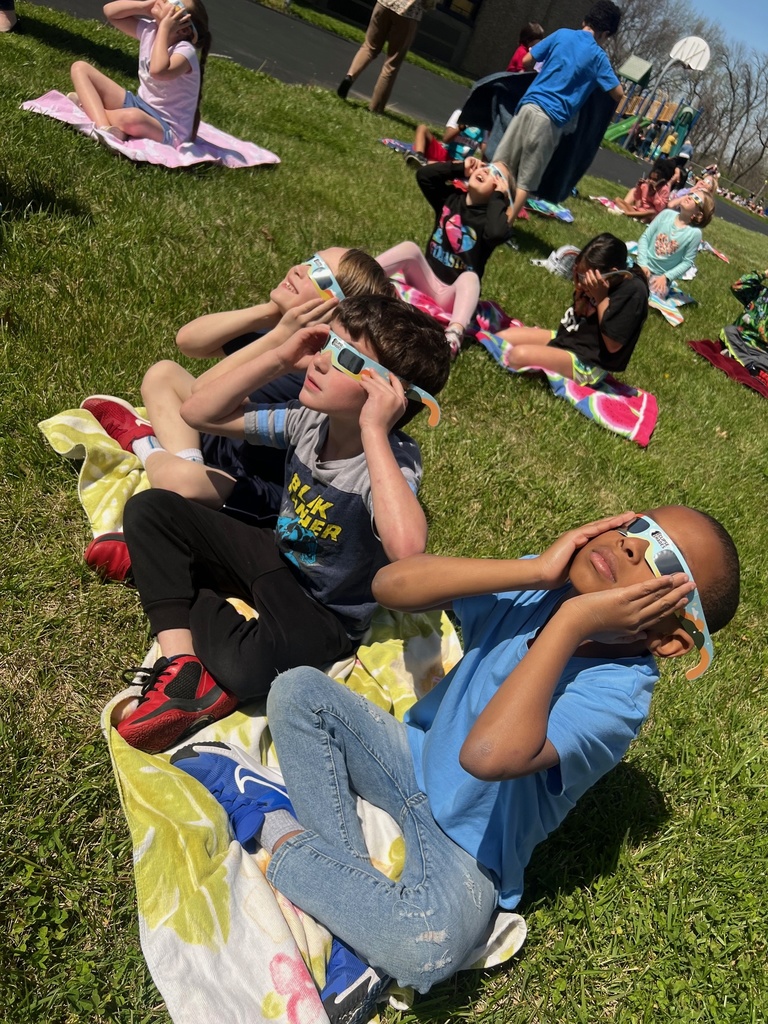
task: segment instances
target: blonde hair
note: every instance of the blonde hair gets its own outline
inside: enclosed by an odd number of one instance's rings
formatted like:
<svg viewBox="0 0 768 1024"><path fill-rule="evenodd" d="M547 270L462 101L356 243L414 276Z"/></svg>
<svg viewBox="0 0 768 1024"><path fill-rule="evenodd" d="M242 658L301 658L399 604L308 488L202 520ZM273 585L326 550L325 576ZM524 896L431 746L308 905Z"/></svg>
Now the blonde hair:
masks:
<svg viewBox="0 0 768 1024"><path fill-rule="evenodd" d="M357 248L353 248L346 251L339 261L338 270L335 276L346 298L369 295L380 295L395 299L397 294L385 271L373 257L363 250Z"/></svg>
<svg viewBox="0 0 768 1024"><path fill-rule="evenodd" d="M699 218L695 226L702 228L708 226L713 218L715 210L715 201L711 194L707 192L699 193L701 201L699 208Z"/></svg>

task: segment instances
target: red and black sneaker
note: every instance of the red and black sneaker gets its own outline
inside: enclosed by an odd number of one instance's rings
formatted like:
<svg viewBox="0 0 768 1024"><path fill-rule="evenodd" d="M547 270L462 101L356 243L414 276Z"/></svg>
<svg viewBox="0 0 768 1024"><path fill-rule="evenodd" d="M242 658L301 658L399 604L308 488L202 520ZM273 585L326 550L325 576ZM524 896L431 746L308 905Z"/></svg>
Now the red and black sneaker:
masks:
<svg viewBox="0 0 768 1024"><path fill-rule="evenodd" d="M121 582L132 580L130 553L122 532L102 534L91 541L84 552L84 559L88 565L106 580Z"/></svg>
<svg viewBox="0 0 768 1024"><path fill-rule="evenodd" d="M150 753L158 753L174 745L206 725L225 717L235 710L239 702L237 698L220 687L196 657L189 655L180 655L169 659L161 657L151 669L147 668L136 670L147 674L137 708L125 719L117 724L117 731L130 745Z"/></svg>
<svg viewBox="0 0 768 1024"><path fill-rule="evenodd" d="M108 435L117 441L125 451L132 452L132 442L144 437L152 436L156 433L151 423L139 415L135 408L125 401L114 396L94 395L82 401L80 408L90 412Z"/></svg>

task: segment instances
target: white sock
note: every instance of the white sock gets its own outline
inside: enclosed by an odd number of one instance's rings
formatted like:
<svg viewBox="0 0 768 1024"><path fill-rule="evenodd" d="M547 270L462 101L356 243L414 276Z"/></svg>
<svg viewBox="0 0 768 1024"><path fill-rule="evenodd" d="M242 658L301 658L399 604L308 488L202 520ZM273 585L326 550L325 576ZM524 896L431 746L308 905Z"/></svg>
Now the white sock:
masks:
<svg viewBox="0 0 768 1024"><path fill-rule="evenodd" d="M188 448L175 453L178 457L196 463L204 464L204 459L203 454L200 448Z"/></svg>
<svg viewBox="0 0 768 1024"><path fill-rule="evenodd" d="M150 435L138 439L131 444L132 451L141 462L143 466L146 466L146 462L150 455L156 452L160 452L165 451L155 435Z"/></svg>

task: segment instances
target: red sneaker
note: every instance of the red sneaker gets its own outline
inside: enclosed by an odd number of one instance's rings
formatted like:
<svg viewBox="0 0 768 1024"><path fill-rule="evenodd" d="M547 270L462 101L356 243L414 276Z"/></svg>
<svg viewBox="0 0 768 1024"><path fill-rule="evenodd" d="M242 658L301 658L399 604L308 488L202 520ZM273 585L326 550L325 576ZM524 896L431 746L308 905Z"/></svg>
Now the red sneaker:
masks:
<svg viewBox="0 0 768 1024"><path fill-rule="evenodd" d="M102 534L94 539L85 549L84 558L87 564L106 580L124 582L131 576L131 558L122 532Z"/></svg>
<svg viewBox="0 0 768 1024"><path fill-rule="evenodd" d="M109 436L116 440L124 450L132 452L132 443L141 438L154 435L155 431L151 423L138 415L134 407L124 400L112 396L94 395L83 401L79 407L90 412Z"/></svg>
<svg viewBox="0 0 768 1024"><path fill-rule="evenodd" d="M146 676L138 706L129 716L117 725L117 731L130 745L150 753L158 753L177 743L206 725L229 715L239 704L238 699L220 687L196 657L189 655L180 655L170 659L160 657L152 669L142 669Z"/></svg>

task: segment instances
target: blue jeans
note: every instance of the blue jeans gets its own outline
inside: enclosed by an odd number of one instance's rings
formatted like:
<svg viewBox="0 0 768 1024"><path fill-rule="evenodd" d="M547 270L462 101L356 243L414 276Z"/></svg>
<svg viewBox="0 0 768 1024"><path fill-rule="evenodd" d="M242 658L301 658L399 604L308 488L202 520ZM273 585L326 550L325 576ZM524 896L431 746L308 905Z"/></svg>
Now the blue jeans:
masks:
<svg viewBox="0 0 768 1024"><path fill-rule="evenodd" d="M279 676L270 690L266 712L288 790L303 831L286 841L274 852L266 876L273 886L357 951L368 963L422 993L455 972L483 937L498 901L495 885L487 871L443 833L431 814L427 796L418 789L404 725L360 695L311 668L296 668ZM391 881L372 865L356 810L356 794L388 812L400 826L405 839L405 864L399 882Z"/></svg>

